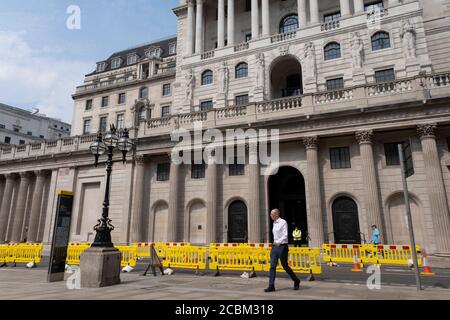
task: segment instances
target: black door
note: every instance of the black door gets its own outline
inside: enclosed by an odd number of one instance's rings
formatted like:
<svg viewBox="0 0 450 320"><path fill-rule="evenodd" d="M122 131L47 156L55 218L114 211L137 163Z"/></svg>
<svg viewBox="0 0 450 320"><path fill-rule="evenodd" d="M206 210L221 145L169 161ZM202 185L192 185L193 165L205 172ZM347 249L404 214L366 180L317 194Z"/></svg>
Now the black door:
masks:
<svg viewBox="0 0 450 320"><path fill-rule="evenodd" d="M340 244L360 244L361 242L359 224L358 214L357 207L356 203L351 199L347 197L340 197L334 201L332 209L333 213L333 221L334 229L335 243Z"/></svg>
<svg viewBox="0 0 450 320"><path fill-rule="evenodd" d="M247 223L247 208L245 204L241 201L235 201L229 206L228 213L228 242L233 243L244 243L248 242Z"/></svg>

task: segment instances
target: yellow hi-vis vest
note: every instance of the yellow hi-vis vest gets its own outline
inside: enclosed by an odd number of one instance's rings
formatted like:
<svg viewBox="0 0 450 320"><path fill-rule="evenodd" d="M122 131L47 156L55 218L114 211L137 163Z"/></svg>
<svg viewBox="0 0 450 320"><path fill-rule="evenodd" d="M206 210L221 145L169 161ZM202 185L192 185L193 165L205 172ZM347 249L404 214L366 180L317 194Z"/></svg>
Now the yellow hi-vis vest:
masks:
<svg viewBox="0 0 450 320"><path fill-rule="evenodd" d="M301 230L294 230L292 235L293 235L294 240L301 240L301 234L302 234Z"/></svg>

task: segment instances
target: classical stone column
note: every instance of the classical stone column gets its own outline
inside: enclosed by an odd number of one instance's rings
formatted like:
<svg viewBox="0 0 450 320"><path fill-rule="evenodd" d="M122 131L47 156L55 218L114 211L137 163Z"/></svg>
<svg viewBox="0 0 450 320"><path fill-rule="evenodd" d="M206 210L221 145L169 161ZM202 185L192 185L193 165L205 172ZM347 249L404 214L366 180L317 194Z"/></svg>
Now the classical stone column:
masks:
<svg viewBox="0 0 450 320"><path fill-rule="evenodd" d="M170 187L168 215L168 219L167 224L168 224L167 231L167 241L172 242L177 241L177 226L178 206L179 184L179 177L180 165L175 163L174 161L171 161L170 172Z"/></svg>
<svg viewBox="0 0 450 320"><path fill-rule="evenodd" d="M6 241L6 234L8 223L10 212L12 197L15 181L15 174L8 174L4 176L6 180L5 183L3 197L0 209L0 244L5 243Z"/></svg>
<svg viewBox="0 0 450 320"><path fill-rule="evenodd" d="M262 0L262 36L269 36L270 34L270 23L269 4L269 0Z"/></svg>
<svg viewBox="0 0 450 320"><path fill-rule="evenodd" d="M233 46L235 43L235 7L234 0L228 0L228 17L227 32L228 46Z"/></svg>
<svg viewBox="0 0 450 320"><path fill-rule="evenodd" d="M36 182L34 191L32 197L31 211L28 230L27 242L34 243L38 241L38 231L40 216L41 215L42 201L45 184L47 177L47 171L37 170L34 173L36 177Z"/></svg>
<svg viewBox="0 0 450 320"><path fill-rule="evenodd" d="M426 124L418 126L417 130L421 140L426 176L426 183L429 199L435 236L438 253L450 253L450 220L446 191L444 183L442 170L437 147L435 133L437 126L434 124Z"/></svg>
<svg viewBox="0 0 450 320"><path fill-rule="evenodd" d="M136 169L134 186L133 193L133 205L134 203L133 212L133 221L131 233L131 242L145 242L144 235L145 228L144 227L144 218L143 209L144 199L149 195L144 195L145 159L144 155L135 155L135 169Z"/></svg>
<svg viewBox="0 0 450 320"><path fill-rule="evenodd" d="M381 209L381 200L380 200L378 183L376 173L376 168L373 151L373 136L374 134L372 130L361 131L356 132L356 139L359 143L361 160L363 184L365 193L368 229L367 231L370 235L370 227L373 225L377 225L382 235L386 235L386 230L384 230Z"/></svg>
<svg viewBox="0 0 450 320"><path fill-rule="evenodd" d="M340 2L341 16L345 16L350 15L350 5L349 0L340 0Z"/></svg>
<svg viewBox="0 0 450 320"><path fill-rule="evenodd" d="M225 37L224 39L225 31L225 12L224 1L226 0L218 0L218 20L217 24L218 24L217 28L218 34L217 33L218 44L218 48L220 48L224 47L225 43Z"/></svg>
<svg viewBox="0 0 450 320"><path fill-rule="evenodd" d="M323 214L321 190L320 185L320 179L318 153L318 136L311 136L303 139L306 150L307 162L307 182L309 210L308 231L310 238L309 247L321 247L324 241L324 234L322 216Z"/></svg>
<svg viewBox="0 0 450 320"><path fill-rule="evenodd" d="M310 0L310 10L311 24L315 24L319 23L319 9L318 0Z"/></svg>
<svg viewBox="0 0 450 320"><path fill-rule="evenodd" d="M258 0L252 0L251 5L251 24L252 36L252 40L255 40L259 38L259 5Z"/></svg>
<svg viewBox="0 0 450 320"><path fill-rule="evenodd" d="M298 10L299 28L304 27L307 25L307 21L306 6L306 0L297 0Z"/></svg>
<svg viewBox="0 0 450 320"><path fill-rule="evenodd" d="M249 147L249 185L249 222L248 227L249 231L248 242L251 243L257 243L261 242L260 221L260 168L258 160L258 148L257 144L251 144L247 147Z"/></svg>
<svg viewBox="0 0 450 320"><path fill-rule="evenodd" d="M206 179L207 177L207 202L206 200L207 214L206 239L206 244L216 242L216 219L217 197L217 165L215 161L210 158L207 165Z"/></svg>
<svg viewBox="0 0 450 320"><path fill-rule="evenodd" d="M23 225L25 214L26 205L31 176L28 172L21 172L20 175L20 184L18 194L16 209L14 215L13 228L11 238L11 243L20 243L22 240L22 233Z"/></svg>
<svg viewBox="0 0 450 320"><path fill-rule="evenodd" d="M194 32L195 34L194 25L194 0L187 0L188 9L187 18L187 23L186 27L187 29L186 50L186 54L189 55L193 54L194 50Z"/></svg>
<svg viewBox="0 0 450 320"><path fill-rule="evenodd" d="M5 183L3 175L0 175L0 207L1 209L1 205L3 200L3 195L5 187Z"/></svg>
<svg viewBox="0 0 450 320"><path fill-rule="evenodd" d="M196 13L196 18L195 47L195 51L197 54L202 53L204 49L203 48L203 1L205 0L197 0Z"/></svg>
<svg viewBox="0 0 450 320"><path fill-rule="evenodd" d="M364 1L362 0L354 0L354 5L355 13L365 12L364 11Z"/></svg>

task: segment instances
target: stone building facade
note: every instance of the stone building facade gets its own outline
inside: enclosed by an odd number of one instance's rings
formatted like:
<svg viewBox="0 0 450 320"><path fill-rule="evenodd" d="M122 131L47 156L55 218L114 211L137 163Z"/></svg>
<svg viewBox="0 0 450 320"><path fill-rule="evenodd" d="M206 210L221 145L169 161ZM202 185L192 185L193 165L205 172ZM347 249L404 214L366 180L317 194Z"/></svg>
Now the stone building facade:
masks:
<svg viewBox="0 0 450 320"><path fill-rule="evenodd" d="M197 244L216 242L270 242L270 209L278 207L291 226L296 225L303 229L304 245L319 246L324 242L351 243L370 241L372 224L379 225L384 243L409 244L397 144L410 140L415 174L408 179L415 235L418 244L435 254L450 254L450 145L450 62L448 52L450 2L446 0L393 0L376 2L360 0L249 0L182 0L174 12L178 18L177 37L120 52L101 62L74 94L74 111L72 137L38 145L4 148L0 156L0 241L15 242L24 240L50 242L58 189L75 192L71 241L93 241L92 227L99 215L105 184L104 167L94 168L89 146L98 130L105 131L105 122L130 128L136 147L126 163L115 162L112 176L110 216L114 224L113 241L117 243L140 241L187 241ZM249 158L256 155L253 148L246 149L245 164L228 163L178 164L171 160L174 145L170 135L177 129L192 131L200 122L205 129L279 129L279 163L270 175L260 175L261 164L250 163Z"/></svg>

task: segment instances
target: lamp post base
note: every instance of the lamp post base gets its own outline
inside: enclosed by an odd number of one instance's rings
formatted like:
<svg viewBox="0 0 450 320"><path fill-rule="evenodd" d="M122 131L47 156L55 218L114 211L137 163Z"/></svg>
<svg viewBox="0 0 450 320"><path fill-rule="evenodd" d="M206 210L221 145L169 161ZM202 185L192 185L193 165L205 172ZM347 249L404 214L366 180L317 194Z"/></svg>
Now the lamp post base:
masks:
<svg viewBox="0 0 450 320"><path fill-rule="evenodd" d="M81 288L96 288L110 286L120 284L121 254L119 250L113 247L106 248L104 247L92 247L82 252L80 259L80 264Z"/></svg>

